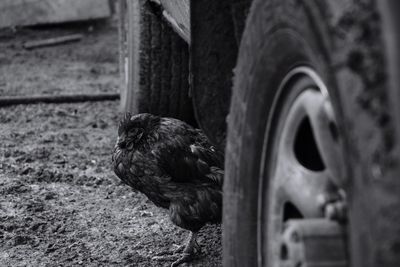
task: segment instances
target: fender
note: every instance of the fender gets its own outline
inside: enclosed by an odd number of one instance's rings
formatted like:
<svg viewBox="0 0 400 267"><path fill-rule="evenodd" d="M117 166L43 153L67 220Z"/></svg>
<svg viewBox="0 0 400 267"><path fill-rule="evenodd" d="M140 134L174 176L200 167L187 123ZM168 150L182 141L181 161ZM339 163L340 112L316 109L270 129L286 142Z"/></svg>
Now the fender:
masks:
<svg viewBox="0 0 400 267"><path fill-rule="evenodd" d="M185 40L189 45L191 40L190 33L190 5L189 0L149 0L153 3L157 5L161 8L163 17L168 21L170 25L179 36Z"/></svg>
<svg viewBox="0 0 400 267"><path fill-rule="evenodd" d="M172 28L190 45L190 84L189 95L192 99L196 120L198 124L212 142L221 148L225 147L226 129L226 117L229 111L233 72L235 66L240 41L251 0L176 0L148 0L158 6L159 12L169 23Z"/></svg>

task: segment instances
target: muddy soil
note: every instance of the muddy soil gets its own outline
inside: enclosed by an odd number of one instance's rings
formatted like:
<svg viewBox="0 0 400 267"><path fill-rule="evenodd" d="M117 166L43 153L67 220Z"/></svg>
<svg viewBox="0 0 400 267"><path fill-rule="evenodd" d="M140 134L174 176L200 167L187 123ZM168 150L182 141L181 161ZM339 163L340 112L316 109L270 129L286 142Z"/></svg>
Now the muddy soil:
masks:
<svg viewBox="0 0 400 267"><path fill-rule="evenodd" d="M116 128L119 115L117 101L67 104L44 104L4 107L0 109L0 266L167 266L171 263L152 260L153 256L172 251L185 240L187 233L172 224L164 211L157 208L144 197L121 183L111 170L111 151L116 138ZM8 29L0 32L0 95L15 95L112 92L118 92L118 66L117 31L114 22L99 22L92 24L78 24L59 27L26 29L15 32ZM207 226L201 231L199 239L203 253L197 260L186 266L221 266L220 226ZM80 42L28 51L22 48L22 43L31 40L77 32L84 33L86 37Z"/></svg>

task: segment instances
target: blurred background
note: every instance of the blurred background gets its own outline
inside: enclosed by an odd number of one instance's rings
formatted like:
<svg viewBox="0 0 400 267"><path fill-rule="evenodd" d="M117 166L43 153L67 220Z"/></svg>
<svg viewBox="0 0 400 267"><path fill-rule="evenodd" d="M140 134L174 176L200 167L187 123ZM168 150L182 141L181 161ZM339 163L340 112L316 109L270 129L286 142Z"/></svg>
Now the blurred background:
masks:
<svg viewBox="0 0 400 267"><path fill-rule="evenodd" d="M23 96L47 94L100 93L118 92L118 33L114 9L113 9L115 1L101 0L87 0L79 1L61 0L53 1L45 0L15 1L8 0L0 2L0 39L1 43L0 58L0 96Z"/></svg>

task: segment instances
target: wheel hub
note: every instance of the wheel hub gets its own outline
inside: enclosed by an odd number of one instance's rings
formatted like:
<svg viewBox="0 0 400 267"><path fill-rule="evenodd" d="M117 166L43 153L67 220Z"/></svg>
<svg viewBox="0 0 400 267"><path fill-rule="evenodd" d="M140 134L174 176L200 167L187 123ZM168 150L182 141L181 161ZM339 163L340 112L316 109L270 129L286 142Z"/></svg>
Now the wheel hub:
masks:
<svg viewBox="0 0 400 267"><path fill-rule="evenodd" d="M289 220L286 225L282 238L280 253L281 267L344 267L348 266L346 254L345 231L342 226L336 222L323 219L307 219L305 220Z"/></svg>

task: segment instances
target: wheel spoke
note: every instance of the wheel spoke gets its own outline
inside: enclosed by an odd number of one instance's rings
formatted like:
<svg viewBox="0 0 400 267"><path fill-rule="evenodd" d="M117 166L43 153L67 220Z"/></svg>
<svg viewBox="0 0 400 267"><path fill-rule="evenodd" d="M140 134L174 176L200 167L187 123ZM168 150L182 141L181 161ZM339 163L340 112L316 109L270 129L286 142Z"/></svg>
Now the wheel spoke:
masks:
<svg viewBox="0 0 400 267"><path fill-rule="evenodd" d="M319 217L323 216L323 211L321 207L319 199L329 192L330 188L332 188L330 178L326 171L320 172L314 172L307 169L294 161L289 160L285 159L280 159L276 169L274 186L273 191L277 192L277 200L282 204L289 202L293 204L301 213L305 217Z"/></svg>
<svg viewBox="0 0 400 267"><path fill-rule="evenodd" d="M344 174L342 158L340 141L335 120L330 102L320 93L317 91L307 90L300 96L299 101L302 102L310 121L313 133L315 137L318 148L327 171L333 181L339 187L342 183Z"/></svg>

